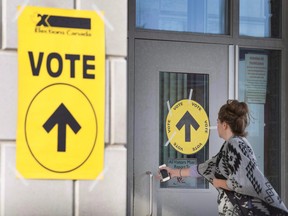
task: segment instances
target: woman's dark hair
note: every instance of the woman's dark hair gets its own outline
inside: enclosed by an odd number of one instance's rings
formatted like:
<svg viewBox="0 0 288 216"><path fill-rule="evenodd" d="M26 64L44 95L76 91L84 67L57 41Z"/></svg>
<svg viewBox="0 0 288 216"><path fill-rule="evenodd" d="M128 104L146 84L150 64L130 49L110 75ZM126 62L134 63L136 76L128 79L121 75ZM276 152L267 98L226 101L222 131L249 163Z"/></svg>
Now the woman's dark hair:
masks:
<svg viewBox="0 0 288 216"><path fill-rule="evenodd" d="M245 130L249 123L250 118L249 111L247 104L244 102L240 102L237 100L228 100L227 103L222 106L219 111L218 115L218 119L222 122L226 122L230 127L233 133L238 136L242 136L244 137L248 134Z"/></svg>

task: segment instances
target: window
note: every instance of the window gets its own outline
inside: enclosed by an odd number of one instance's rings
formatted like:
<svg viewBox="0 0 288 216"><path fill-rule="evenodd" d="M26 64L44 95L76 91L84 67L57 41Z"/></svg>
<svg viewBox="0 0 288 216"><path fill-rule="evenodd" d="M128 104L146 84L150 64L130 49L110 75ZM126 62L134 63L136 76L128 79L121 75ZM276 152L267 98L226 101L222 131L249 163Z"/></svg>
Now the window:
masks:
<svg viewBox="0 0 288 216"><path fill-rule="evenodd" d="M266 37L279 38L281 35L280 26L281 28L281 0L240 0L240 35L247 36L262 37Z"/></svg>
<svg viewBox="0 0 288 216"><path fill-rule="evenodd" d="M208 154L209 148L209 141L207 141L199 151L192 154L184 154L177 150L173 144L174 141L169 140L167 134L166 120L169 113L170 108L173 109L173 105L179 101L190 98L195 101L203 107L208 114L209 112L208 103L209 105L209 75L205 74L174 73L171 72L160 72L160 89L159 120L159 126L160 130L159 134L160 164L166 164L170 167L175 168L187 168L194 164L198 164L207 160L209 156ZM208 182L202 178L197 178L188 177L181 179L172 179L167 182L161 183L161 188L192 188L197 189L204 188L208 188ZM188 142L184 144L190 146L192 145ZM181 128L182 132L185 128ZM181 116L176 120L181 119ZM178 130L177 133L181 133Z"/></svg>
<svg viewBox="0 0 288 216"><path fill-rule="evenodd" d="M170 0L136 0L136 27L141 29L162 30L170 31L189 32L213 34L228 34L229 27L228 20L228 0L176 0L178 1Z"/></svg>
<svg viewBox="0 0 288 216"><path fill-rule="evenodd" d="M281 143L281 111L280 103L281 93L280 89L281 73L281 52L276 50L240 49L239 58L239 85L238 90L239 100L244 101L248 103L251 115L250 124L248 128L248 138L253 148L257 158L258 165L278 192L280 191L280 173L281 165L280 161Z"/></svg>

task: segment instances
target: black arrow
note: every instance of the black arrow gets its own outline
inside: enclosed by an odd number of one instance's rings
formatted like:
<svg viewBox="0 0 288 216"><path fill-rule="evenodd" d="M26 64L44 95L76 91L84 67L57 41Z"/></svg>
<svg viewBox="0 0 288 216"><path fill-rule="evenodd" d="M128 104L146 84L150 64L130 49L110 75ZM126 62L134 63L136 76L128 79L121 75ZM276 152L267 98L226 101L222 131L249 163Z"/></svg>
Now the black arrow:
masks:
<svg viewBox="0 0 288 216"><path fill-rule="evenodd" d="M185 124L185 142L190 142L191 140L190 124L196 131L198 129L200 125L196 122L196 121L191 115L188 111L184 114L184 115L179 121L176 126L178 129L179 131Z"/></svg>
<svg viewBox="0 0 288 216"><path fill-rule="evenodd" d="M45 123L43 126L47 133L49 133L56 124L58 124L58 147L57 151L60 152L65 152L66 150L66 124L68 124L75 134L82 128L62 102L61 104L49 118Z"/></svg>

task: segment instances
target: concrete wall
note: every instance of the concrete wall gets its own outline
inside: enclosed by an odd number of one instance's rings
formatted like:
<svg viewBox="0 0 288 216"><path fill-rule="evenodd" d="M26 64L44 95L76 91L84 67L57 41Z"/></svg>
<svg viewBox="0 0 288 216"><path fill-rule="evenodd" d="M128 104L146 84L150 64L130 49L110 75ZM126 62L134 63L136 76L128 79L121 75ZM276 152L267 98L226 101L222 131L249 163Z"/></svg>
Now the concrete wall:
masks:
<svg viewBox="0 0 288 216"><path fill-rule="evenodd" d="M58 216L73 215L77 216L96 215L126 215L126 99L126 72L127 40L127 0L114 1L86 0L79 1L67 0L62 1L54 0L0 0L1 22L0 79L0 216L7 216L34 216L49 215ZM17 22L18 14L17 9L18 5L23 6L27 5L73 9L98 10L104 11L105 15L106 50L106 109L105 132L105 167L101 176L92 181L50 180L29 180L21 177L15 167L15 162L17 111L17 79L18 75L17 62Z"/></svg>

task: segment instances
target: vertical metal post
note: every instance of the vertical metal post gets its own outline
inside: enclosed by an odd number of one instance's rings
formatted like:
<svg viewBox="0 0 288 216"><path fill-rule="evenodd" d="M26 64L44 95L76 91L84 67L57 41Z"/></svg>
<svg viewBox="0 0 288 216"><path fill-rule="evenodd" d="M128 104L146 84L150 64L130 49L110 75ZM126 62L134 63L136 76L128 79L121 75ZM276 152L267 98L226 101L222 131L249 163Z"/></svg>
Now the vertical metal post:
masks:
<svg viewBox="0 0 288 216"><path fill-rule="evenodd" d="M148 216L152 216L153 214L153 173L152 175L151 171L146 171L146 174L149 175L149 214L146 215Z"/></svg>

